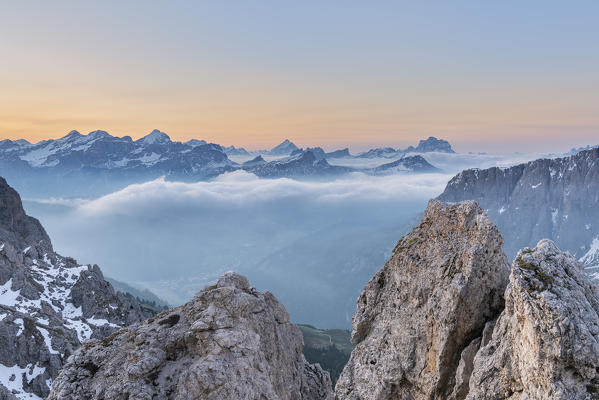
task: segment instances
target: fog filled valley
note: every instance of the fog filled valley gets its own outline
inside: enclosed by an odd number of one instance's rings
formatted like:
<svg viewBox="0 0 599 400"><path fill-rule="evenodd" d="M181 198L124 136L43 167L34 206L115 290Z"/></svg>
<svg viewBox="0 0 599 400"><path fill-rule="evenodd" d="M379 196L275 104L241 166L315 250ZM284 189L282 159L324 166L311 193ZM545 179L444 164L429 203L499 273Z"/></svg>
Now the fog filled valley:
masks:
<svg viewBox="0 0 599 400"><path fill-rule="evenodd" d="M272 291L286 307L295 322L310 324L322 328L350 328L357 297L364 285L389 257L398 239L418 222L428 200L441 194L451 177L465 167L507 166L536 158L535 154L490 155L429 152L422 155L440 170L435 173L401 172L376 176L355 172L332 177L262 178L243 170L227 172L204 181L184 182L162 177L130 185L122 189L99 196L57 197L40 197L38 193L28 194L27 187L20 189L27 212L40 220L51 236L56 249L75 258L81 263L97 263L106 276L139 289L147 289L171 305L183 304L226 271L232 270L246 275L257 289ZM331 165L368 168L390 162L388 157L352 157L329 159ZM229 156L241 165L254 155ZM264 155L265 161L271 162L288 157Z"/></svg>
<svg viewBox="0 0 599 400"><path fill-rule="evenodd" d="M521 342L519 330L508 324L522 318L542 323L575 314L576 326L593 326L597 288L589 282L599 280L598 173L599 147L588 146L561 154L514 153L510 154L456 153L447 141L430 137L407 149L377 148L353 155L346 149L330 152L317 148L300 149L288 140L268 151L253 152L211 144L172 142L166 134L155 131L135 142L97 131L85 136L73 131L61 139L32 144L25 141L0 141L0 165L8 179L0 179L0 272L5 282L0 288L0 326L17 351L0 355L0 392L10 390L11 399L122 398L123 387L136 398L150 391L162 399L177 391L202 399L202 393L214 393L214 399L243 397L266 390L260 382L278 372L306 399L332 399L334 387L337 398L366 398L385 390L385 378L399 363L422 363L427 357L410 355L414 345L428 347L428 338L458 343L448 370L457 376L441 388L444 398L464 399L466 393L488 392L483 361L502 365L513 356L513 345L485 361L485 329L498 324L496 343ZM524 309L538 309L538 297L509 292L520 286L527 293L559 294L546 319L514 314L505 301L529 303ZM475 384L459 378L464 356L474 351L481 361L467 375ZM571 385L575 391L594 386L599 377L591 376ZM409 377L425 391L432 391L428 377ZM252 385L223 377L250 373ZM566 350L579 347L585 335L574 335ZM169 377L193 376L190 384L178 385ZM414 390L412 382L398 384L406 394ZM514 261L508 286L508 257ZM583 355L593 366L599 357ZM539 332L539 343L551 342Z"/></svg>
<svg viewBox="0 0 599 400"><path fill-rule="evenodd" d="M302 149L287 139L271 150L251 151L199 141L175 142L158 130L136 141L96 131L83 135L73 131L63 138L35 143L7 140L0 142L0 204L0 319L0 336L18 350L0 355L0 398L5 387L17 399L108 398L122 400L123 386L135 399L150 392L169 399L167 393L190 393L191 398L241 398L266 390L261 381L277 373L305 399L332 399L334 387L339 399L369 398L385 388L384 378L400 363L414 365L408 372L420 371L426 357L409 353L430 347L428 338L458 343L447 369L457 376L441 388L444 398L463 399L484 387L486 367L479 365L466 376L480 381L471 386L459 376L465 356L501 365L512 357L512 346L485 360L486 330L498 325L496 342L522 341L509 320L562 321L562 315L575 315L577 326L594 326L596 282L599 278L599 186L599 148L591 145L559 154L514 153L510 154L457 153L446 140L431 137L405 149L378 147L355 155L344 149L328 152L319 147ZM538 309L539 298L510 292L521 285L525 293L542 293L557 301L542 319L512 314L514 308L503 301L533 303L524 309ZM598 375L573 384L574 390L599 386ZM426 391L436 390L419 374L409 378ZM579 348L585 336L576 334L566 348ZM397 383L405 394L414 390L412 382ZM180 386L171 377L191 377L190 383ZM235 377L249 373L251 386ZM515 259L513 266L508 286L508 259ZM599 357L583 355L592 365ZM539 333L538 343L551 342Z"/></svg>
<svg viewBox="0 0 599 400"><path fill-rule="evenodd" d="M354 176L331 182L300 182L285 178L263 180L243 172L233 172L209 182L181 183L158 180L128 187L121 191L93 200L25 200L27 213L39 218L49 232L57 249L76 258L79 262L100 264L106 276L142 288L146 288L173 305L184 303L207 284L211 284L225 271L232 270L246 275L259 289L272 291L286 306L294 321L325 327L349 328L358 293L373 273L385 262L397 240L413 225L429 199L441 193L450 175L372 177Z"/></svg>

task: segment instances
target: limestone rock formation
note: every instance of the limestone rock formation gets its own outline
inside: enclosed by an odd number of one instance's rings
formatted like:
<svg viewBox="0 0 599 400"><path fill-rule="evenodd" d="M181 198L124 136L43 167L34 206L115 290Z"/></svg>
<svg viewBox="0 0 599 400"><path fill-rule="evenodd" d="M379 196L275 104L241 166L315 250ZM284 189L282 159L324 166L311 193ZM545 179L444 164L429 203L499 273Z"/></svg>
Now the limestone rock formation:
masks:
<svg viewBox="0 0 599 400"><path fill-rule="evenodd" d="M0 177L0 399L40 399L48 395L50 384L68 357L87 339L106 336L122 326L141 320L144 316L137 301L115 293L109 282L105 281L99 267L79 265L73 258L64 257L54 252L48 235L37 220L26 215L19 195Z"/></svg>
<svg viewBox="0 0 599 400"><path fill-rule="evenodd" d="M287 312L270 292L261 293L249 285L247 279L234 273L228 273L218 280L217 284L202 291L186 304L119 331L106 339L88 343L73 355L53 384L49 400L101 399L105 400L150 399L333 399L329 374L316 365L309 365L302 354L303 339L299 328L290 322Z"/></svg>
<svg viewBox="0 0 599 400"><path fill-rule="evenodd" d="M496 228L475 202L448 204L432 201L425 213L422 223L399 242L392 257L367 285L358 301L352 335L357 345L336 386L337 399L448 400L590 400L599 398L599 300L596 289L585 274L583 265L568 253L561 252L553 242L542 239L534 249L526 248L518 253L506 282L507 267L501 246L503 241Z"/></svg>
<svg viewBox="0 0 599 400"><path fill-rule="evenodd" d="M459 375L456 371L461 358L471 359L476 349L471 343L481 337L486 325L497 317L503 306L503 293L507 282L509 267L502 249L503 240L500 233L476 202L466 202L452 205L431 201L419 226L399 241L390 260L369 282L360 296L353 322L352 340L356 347L336 386L338 399L448 399L454 391L461 392L468 383L467 365L463 366Z"/></svg>
<svg viewBox="0 0 599 400"><path fill-rule="evenodd" d="M599 398L599 300L595 295L593 286L583 272L582 265L567 253L560 252L554 243L548 240L541 240L534 249L523 249L514 262L505 297L505 309L498 320L491 339L475 356L468 400L490 399L507 399L511 400L534 399L578 400Z"/></svg>
<svg viewBox="0 0 599 400"><path fill-rule="evenodd" d="M506 241L505 250L510 259L514 257L519 249L533 246L543 238L551 239L562 249L581 259L586 265L589 276L599 281L599 148L594 148L563 158L537 160L507 168L472 169L461 172L449 181L439 200L454 202L468 200L478 201L492 219L496 222Z"/></svg>

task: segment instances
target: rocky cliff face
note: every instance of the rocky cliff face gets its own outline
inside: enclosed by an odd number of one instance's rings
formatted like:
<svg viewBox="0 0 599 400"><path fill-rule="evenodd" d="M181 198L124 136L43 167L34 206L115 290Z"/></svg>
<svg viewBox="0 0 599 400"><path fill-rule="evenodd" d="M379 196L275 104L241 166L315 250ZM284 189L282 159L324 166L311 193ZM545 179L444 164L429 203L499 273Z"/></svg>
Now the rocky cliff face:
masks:
<svg viewBox="0 0 599 400"><path fill-rule="evenodd" d="M27 216L23 208L20 196L13 188L9 186L4 178L0 177L0 242L8 242L23 248L29 244L35 244L50 248L51 242L46 232L37 219Z"/></svg>
<svg viewBox="0 0 599 400"><path fill-rule="evenodd" d="M484 343L474 359L473 372L470 381L470 392L467 399L597 399L599 392L599 300L594 293L595 289L584 274L581 264L567 253L562 253L552 241L542 239L534 249L523 249L516 258L505 295L506 305L505 310L499 318L488 343Z"/></svg>
<svg viewBox="0 0 599 400"><path fill-rule="evenodd" d="M370 281L360 296L353 320L352 340L356 347L336 386L337 396L341 399L445 399L469 383L455 372L462 355L470 353L469 345L480 337L487 323L497 317L503 306L502 296L507 280L509 268L502 250L503 240L498 230L475 202L447 205L431 200L420 225L399 241L390 260Z"/></svg>
<svg viewBox="0 0 599 400"><path fill-rule="evenodd" d="M582 265L567 253L562 253L551 241L543 240L534 248L521 251L512 265L508 283L506 276L508 270L501 246L503 241L496 228L475 202L448 204L432 201L426 211L422 223L399 242L391 259L371 280L358 300L352 335L357 345L337 384L336 391L338 399L447 399L456 400L593 399L599 397L599 302L593 285L584 274Z"/></svg>
<svg viewBox="0 0 599 400"><path fill-rule="evenodd" d="M554 243L548 240L541 240L535 248L522 250L515 259L505 295L506 308L499 318L488 343L484 344L474 359L468 400L489 399L569 399L573 400L594 399L599 398L599 301L594 292L594 288L584 274L581 264L569 254L561 252Z"/></svg>
<svg viewBox="0 0 599 400"><path fill-rule="evenodd" d="M590 268L599 265L599 147L577 153L569 157L554 159L542 159L505 169L493 168L482 170L473 169L464 171L451 179L443 193L439 196L440 200L454 202L466 200L477 200L505 235L507 256L514 257L519 249L535 245L540 239L547 238L553 240L563 249L568 251L578 258L585 257L585 264ZM599 268L591 268L588 272L596 274ZM594 240L598 245L593 246Z"/></svg>
<svg viewBox="0 0 599 400"><path fill-rule="evenodd" d="M126 399L332 399L331 382L328 374L317 365L308 364L302 354L303 339L299 328L290 322L287 312L271 293L259 293L245 278L232 272L221 277L215 286L206 288L187 304L160 314L146 321L121 330L106 339L88 343L71 358L53 385L49 400L88 399L120 400Z"/></svg>
<svg viewBox="0 0 599 400"><path fill-rule="evenodd" d="M0 393L7 399L33 399L45 397L49 392L49 386L68 357L87 339L106 336L122 326L138 321L144 317L137 302L114 292L113 288L105 281L98 266L81 266L73 259L61 256L54 252L49 238L39 222L25 214L19 195L0 177Z"/></svg>

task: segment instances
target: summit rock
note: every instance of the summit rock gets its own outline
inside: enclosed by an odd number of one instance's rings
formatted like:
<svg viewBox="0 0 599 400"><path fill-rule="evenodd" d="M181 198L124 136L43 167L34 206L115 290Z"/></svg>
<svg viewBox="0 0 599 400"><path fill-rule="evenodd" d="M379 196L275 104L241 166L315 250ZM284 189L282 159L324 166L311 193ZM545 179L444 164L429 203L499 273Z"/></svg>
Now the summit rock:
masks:
<svg viewBox="0 0 599 400"><path fill-rule="evenodd" d="M186 304L119 331L106 339L87 344L72 357L53 384L49 400L101 399L106 400L137 399L295 399L316 400L333 398L329 374L316 365L309 364L302 355L303 340L301 332L297 326L290 322L287 312L270 292L262 293L250 286L246 278L234 273L226 273L214 286L208 287Z"/></svg>

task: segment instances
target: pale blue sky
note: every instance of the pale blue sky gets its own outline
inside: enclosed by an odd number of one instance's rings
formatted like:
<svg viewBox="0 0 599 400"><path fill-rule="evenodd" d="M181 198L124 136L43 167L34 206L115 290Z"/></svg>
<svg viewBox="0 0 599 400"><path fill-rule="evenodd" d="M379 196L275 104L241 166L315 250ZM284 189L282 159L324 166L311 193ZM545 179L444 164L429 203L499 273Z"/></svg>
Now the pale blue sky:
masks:
<svg viewBox="0 0 599 400"><path fill-rule="evenodd" d="M266 148L288 136L302 146L320 144L333 148L346 143L359 150L372 144L403 146L429 134L447 138L463 150L528 149L540 147L548 150L599 142L599 1L473 1L402 2L312 1L147 2L143 1L67 2L12 2L4 4L0 18L0 137L36 139L61 136L73 128L84 132L101 128L118 135L142 136L155 127L178 139L196 137L227 144Z"/></svg>

